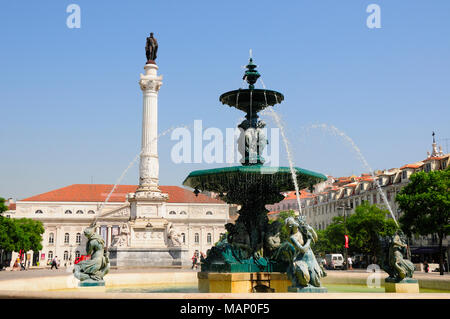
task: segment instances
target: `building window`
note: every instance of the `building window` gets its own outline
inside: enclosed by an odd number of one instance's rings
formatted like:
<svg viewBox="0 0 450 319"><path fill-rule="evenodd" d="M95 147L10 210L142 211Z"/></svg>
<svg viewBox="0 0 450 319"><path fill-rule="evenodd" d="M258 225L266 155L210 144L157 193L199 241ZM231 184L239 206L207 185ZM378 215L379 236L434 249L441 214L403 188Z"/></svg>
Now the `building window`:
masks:
<svg viewBox="0 0 450 319"><path fill-rule="evenodd" d="M198 244L199 242L199 233L195 233L194 238L195 243Z"/></svg>
<svg viewBox="0 0 450 319"><path fill-rule="evenodd" d="M426 172L430 172L431 170L431 163L427 163L424 168L425 173Z"/></svg>
<svg viewBox="0 0 450 319"><path fill-rule="evenodd" d="M75 258L79 258L81 256L80 251L77 250L75 253Z"/></svg>
<svg viewBox="0 0 450 319"><path fill-rule="evenodd" d="M71 210L67 210L66 209L65 214L72 214L72 211Z"/></svg>
<svg viewBox="0 0 450 319"><path fill-rule="evenodd" d="M377 202L377 195L375 194L373 194L373 204L376 204Z"/></svg>
<svg viewBox="0 0 450 319"><path fill-rule="evenodd" d="M78 233L76 235L76 243L79 244L81 243L81 235L82 234Z"/></svg>
<svg viewBox="0 0 450 319"><path fill-rule="evenodd" d="M65 261L67 261L69 256L68 255L68 251L64 251L64 256L63 257Z"/></svg>
<svg viewBox="0 0 450 319"><path fill-rule="evenodd" d="M35 214L43 214L42 210L37 210L36 209Z"/></svg>
<svg viewBox="0 0 450 319"><path fill-rule="evenodd" d="M402 173L402 179L407 179L407 172L405 169Z"/></svg>
<svg viewBox="0 0 450 319"><path fill-rule="evenodd" d="M77 209L76 214L83 214L84 212L82 210L78 210Z"/></svg>
<svg viewBox="0 0 450 319"><path fill-rule="evenodd" d="M207 236L207 243L210 244L212 243L212 237L211 233L208 233Z"/></svg>
<svg viewBox="0 0 450 319"><path fill-rule="evenodd" d="M49 238L48 242L49 244L53 244L54 242L54 233L49 233Z"/></svg>
<svg viewBox="0 0 450 319"><path fill-rule="evenodd" d="M69 243L69 233L65 233L64 239L64 243L67 244Z"/></svg>
<svg viewBox="0 0 450 319"><path fill-rule="evenodd" d="M185 233L181 233L182 238L182 242L185 243L186 242L186 238Z"/></svg>
<svg viewBox="0 0 450 319"><path fill-rule="evenodd" d="M171 211L170 210L169 215L176 215L176 212L175 211Z"/></svg>
<svg viewBox="0 0 450 319"><path fill-rule="evenodd" d="M88 214L94 214L96 213L92 210L90 210L89 209Z"/></svg>
<svg viewBox="0 0 450 319"><path fill-rule="evenodd" d="M48 260L54 259L53 258L53 251L49 251L48 254Z"/></svg>
<svg viewBox="0 0 450 319"><path fill-rule="evenodd" d="M445 158L442 162L442 168L443 170L446 169L447 163Z"/></svg>
<svg viewBox="0 0 450 319"><path fill-rule="evenodd" d="M208 211L207 210L206 215L212 215L214 214L210 211Z"/></svg>
<svg viewBox="0 0 450 319"><path fill-rule="evenodd" d="M186 215L188 214L184 211L182 211L181 210L180 215Z"/></svg>

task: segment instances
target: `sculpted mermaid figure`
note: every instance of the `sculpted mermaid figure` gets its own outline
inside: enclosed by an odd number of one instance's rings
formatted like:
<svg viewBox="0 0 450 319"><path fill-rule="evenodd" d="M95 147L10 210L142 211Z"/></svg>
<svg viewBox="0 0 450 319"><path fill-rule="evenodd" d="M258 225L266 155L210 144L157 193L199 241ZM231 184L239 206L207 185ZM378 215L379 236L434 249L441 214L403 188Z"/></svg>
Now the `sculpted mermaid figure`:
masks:
<svg viewBox="0 0 450 319"><path fill-rule="evenodd" d="M301 288L313 286L316 287L321 287L320 278L326 276L325 273L318 263L311 248L311 244L317 241L317 235L313 228L305 222L304 216L300 216L296 218L290 217L285 222L289 229L289 237L288 241L284 242L282 246L284 253L290 256L291 263L288 269L287 273L292 282L293 286Z"/></svg>
<svg viewBox="0 0 450 319"><path fill-rule="evenodd" d="M84 230L84 234L88 240L86 244L86 253L92 257L88 260L84 260L75 265L73 272L75 277L84 283L94 283L100 285L104 284L103 277L108 273L110 266L108 253L105 249L105 243L102 237L99 236L95 231L96 222L94 221L89 227Z"/></svg>

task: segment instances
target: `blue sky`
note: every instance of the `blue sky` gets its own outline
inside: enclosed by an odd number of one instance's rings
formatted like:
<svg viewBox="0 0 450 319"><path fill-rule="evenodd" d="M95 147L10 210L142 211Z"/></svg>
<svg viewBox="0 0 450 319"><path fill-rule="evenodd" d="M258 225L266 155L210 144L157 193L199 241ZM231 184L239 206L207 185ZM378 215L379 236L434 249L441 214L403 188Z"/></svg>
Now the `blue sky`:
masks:
<svg viewBox="0 0 450 319"><path fill-rule="evenodd" d="M18 1L2 2L0 13L0 109L2 116L0 139L3 152L0 158L0 196L19 199L75 183L114 183L140 150L142 96L138 83L145 61L145 37L153 31L159 43L157 63L164 78L159 97L159 132L180 125L192 125L194 120L201 119L204 127L233 128L244 114L217 101L221 93L242 87L243 65L247 64L250 49L267 88L281 91L286 99L275 108L285 124L296 166L335 176L358 174L366 171L349 145L337 137L320 130L307 130L311 125L324 123L335 126L354 140L373 169L393 168L424 159L431 146L431 131L436 131L437 139L450 138L450 2L446 0L348 1L131 1ZM173 164L169 153L175 143L168 134L159 140L160 185L180 185L191 170L223 166L219 164ZM373 2L381 7L381 29L368 29L366 7ZM73 2L81 7L81 29L68 29L66 8ZM138 165L133 165L121 184L136 184L138 180ZM280 164L287 165L286 154L283 149ZM276 125L270 118L265 118L270 128Z"/></svg>

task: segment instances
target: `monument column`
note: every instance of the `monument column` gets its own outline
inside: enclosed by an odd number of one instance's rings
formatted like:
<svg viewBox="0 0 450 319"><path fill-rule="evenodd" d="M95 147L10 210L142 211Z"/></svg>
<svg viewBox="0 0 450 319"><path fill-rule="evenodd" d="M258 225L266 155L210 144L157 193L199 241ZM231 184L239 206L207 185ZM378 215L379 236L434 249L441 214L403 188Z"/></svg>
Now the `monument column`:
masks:
<svg viewBox="0 0 450 319"><path fill-rule="evenodd" d="M144 68L145 74L141 74L139 83L143 94L143 107L141 151L140 157L139 180L139 187L137 192L161 192L158 186L159 178L159 164L157 147L158 129L157 125L158 113L158 94L160 87L162 84L162 76L157 75L158 66L155 64L146 64Z"/></svg>

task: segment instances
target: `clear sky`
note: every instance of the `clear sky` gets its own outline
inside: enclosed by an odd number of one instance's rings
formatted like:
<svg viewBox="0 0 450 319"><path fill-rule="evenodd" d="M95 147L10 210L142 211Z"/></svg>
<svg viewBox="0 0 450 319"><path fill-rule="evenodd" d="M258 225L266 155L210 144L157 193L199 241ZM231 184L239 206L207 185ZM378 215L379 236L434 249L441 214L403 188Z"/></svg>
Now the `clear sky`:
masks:
<svg viewBox="0 0 450 319"><path fill-rule="evenodd" d="M157 63L164 78L159 95L159 132L181 125L192 125L194 120L201 119L204 127L233 128L242 116L242 112L222 105L218 99L221 93L242 87L243 65L247 64L250 49L267 88L281 91L286 98L276 109L284 122L296 166L335 176L358 174L366 171L349 145L342 139L319 129L307 129L315 124L333 125L350 136L359 147L373 169L388 169L424 159L431 146L431 133L435 130L437 139L450 138L450 0L294 1L199 1L114 1L60 0L56 1L3 1L0 10L0 106L1 116L0 197L19 199L75 183L115 183L140 150L142 94L137 81L145 63L145 38L153 31L159 43ZM224 166L219 164L174 164L169 153L175 143L168 134L159 140L160 185L180 185L191 170ZM381 28L369 29L366 24L368 5L374 3L381 7ZM81 28L68 29L66 7L73 3L81 7ZM133 165L121 184L138 184L138 165ZM280 164L287 165L284 149ZM266 118L269 128L276 125L270 118Z"/></svg>

